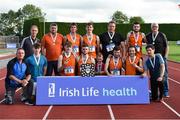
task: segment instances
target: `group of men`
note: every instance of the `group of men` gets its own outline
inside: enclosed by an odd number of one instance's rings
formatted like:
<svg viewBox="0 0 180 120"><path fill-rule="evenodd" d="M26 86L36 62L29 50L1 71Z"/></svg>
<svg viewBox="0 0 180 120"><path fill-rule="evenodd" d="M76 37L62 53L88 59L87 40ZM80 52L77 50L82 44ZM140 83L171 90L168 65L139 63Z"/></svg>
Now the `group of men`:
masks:
<svg viewBox="0 0 180 120"><path fill-rule="evenodd" d="M21 48L17 49L16 57L10 61L7 66L7 74L5 82L6 93L5 94L5 104L14 104L14 98L15 90L19 87L23 87L23 92L21 100L28 104L32 104L32 96L35 96L37 76L50 76L54 75L69 76L81 75L81 64L95 64L95 70L97 75L138 75L147 76L149 70L151 84L152 100L162 100L163 96L165 97L169 97L169 94L167 66L168 46L167 39L164 33L158 31L159 25L156 23L152 23L151 26L152 31L146 35L140 31L140 24L136 22L133 25L133 30L128 33L126 40L122 37L122 35L115 31L116 27L116 23L114 21L110 21L107 26L108 30L104 33L98 36L93 33L93 23L86 23L86 34L82 36L77 33L77 24L73 22L70 26L70 33L65 36L57 32L58 30L58 26L55 22L50 25L50 32L44 35L41 41L36 37L38 33L38 28L35 24L31 26L31 35L23 39L21 44ZM146 48L148 59L143 63L142 46L143 42L147 44ZM160 92L160 95L158 95L158 87Z"/></svg>

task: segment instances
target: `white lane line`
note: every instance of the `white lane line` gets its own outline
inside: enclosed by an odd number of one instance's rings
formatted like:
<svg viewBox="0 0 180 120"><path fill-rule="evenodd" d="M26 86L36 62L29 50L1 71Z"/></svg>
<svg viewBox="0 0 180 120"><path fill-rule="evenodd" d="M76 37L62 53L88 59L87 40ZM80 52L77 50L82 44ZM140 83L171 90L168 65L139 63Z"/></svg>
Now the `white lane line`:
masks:
<svg viewBox="0 0 180 120"><path fill-rule="evenodd" d="M111 105L107 105L111 118L111 120L115 120L115 118L112 110Z"/></svg>
<svg viewBox="0 0 180 120"><path fill-rule="evenodd" d="M177 81L169 77L168 78L168 79L180 85L180 82Z"/></svg>
<svg viewBox="0 0 180 120"><path fill-rule="evenodd" d="M169 66L167 67L170 68L170 69L180 71L180 69Z"/></svg>
<svg viewBox="0 0 180 120"><path fill-rule="evenodd" d="M1 100L0 103L0 104L5 101L5 98ZM19 88L14 92L18 92L22 87L19 87L21 88Z"/></svg>
<svg viewBox="0 0 180 120"><path fill-rule="evenodd" d="M46 120L50 112L53 107L53 105L49 106L49 107L44 116L42 120Z"/></svg>
<svg viewBox="0 0 180 120"><path fill-rule="evenodd" d="M5 79L5 77L2 77L1 79L0 77L0 81Z"/></svg>
<svg viewBox="0 0 180 120"><path fill-rule="evenodd" d="M180 114L167 104L166 102L162 101L162 103L174 113L179 117L180 117Z"/></svg>

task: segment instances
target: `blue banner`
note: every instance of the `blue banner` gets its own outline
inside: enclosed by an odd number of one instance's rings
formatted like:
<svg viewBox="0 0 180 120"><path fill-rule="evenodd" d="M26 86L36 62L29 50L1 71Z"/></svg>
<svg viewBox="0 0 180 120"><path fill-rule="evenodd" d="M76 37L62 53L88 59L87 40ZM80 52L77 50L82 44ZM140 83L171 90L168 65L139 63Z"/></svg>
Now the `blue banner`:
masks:
<svg viewBox="0 0 180 120"><path fill-rule="evenodd" d="M77 77L57 76L53 76L49 77L39 77L37 80L37 88L36 99L37 97L36 104L39 105L72 105L77 104L75 105L88 104L147 104L149 103L148 80L145 76L145 78L141 78L140 76L109 76L83 77L75 76Z"/></svg>

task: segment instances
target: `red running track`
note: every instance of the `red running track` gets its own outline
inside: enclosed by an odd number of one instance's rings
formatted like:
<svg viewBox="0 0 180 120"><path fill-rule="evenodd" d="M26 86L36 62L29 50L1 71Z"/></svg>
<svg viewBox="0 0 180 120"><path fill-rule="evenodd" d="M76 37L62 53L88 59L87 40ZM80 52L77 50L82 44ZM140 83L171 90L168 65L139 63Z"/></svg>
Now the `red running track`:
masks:
<svg viewBox="0 0 180 120"><path fill-rule="evenodd" d="M180 76L179 73L180 68L180 64L169 62L169 78L178 82L175 82L171 80L169 80L170 86L170 94L171 98L165 99L165 104L159 102L152 102L151 104L147 105L113 105L108 107L107 105L103 105L79 106L28 106L21 103L19 99L20 97L20 92L21 90L18 91L16 97L16 103L17 104L8 106L9 105L0 104L0 119L54 119L133 119L166 119L179 119L180 105L179 103L180 99L179 90L180 92L180 84L178 84ZM4 95L4 79L0 81L0 101L3 99ZM5 75L5 68L0 71ZM171 110L165 105L166 104L170 106ZM176 111L173 112L172 109ZM4 77L5 76L0 76L0 77ZM177 69L172 69L175 68Z"/></svg>

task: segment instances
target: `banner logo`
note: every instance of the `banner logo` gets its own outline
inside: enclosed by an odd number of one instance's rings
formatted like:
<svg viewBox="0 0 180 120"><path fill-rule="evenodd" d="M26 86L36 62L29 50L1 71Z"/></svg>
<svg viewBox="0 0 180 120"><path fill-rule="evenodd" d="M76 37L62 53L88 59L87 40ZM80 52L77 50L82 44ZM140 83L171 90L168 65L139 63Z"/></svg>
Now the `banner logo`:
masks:
<svg viewBox="0 0 180 120"><path fill-rule="evenodd" d="M48 88L48 97L55 97L55 83L49 83Z"/></svg>

